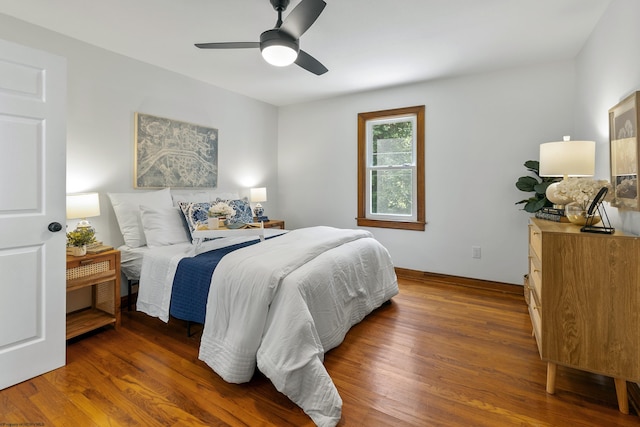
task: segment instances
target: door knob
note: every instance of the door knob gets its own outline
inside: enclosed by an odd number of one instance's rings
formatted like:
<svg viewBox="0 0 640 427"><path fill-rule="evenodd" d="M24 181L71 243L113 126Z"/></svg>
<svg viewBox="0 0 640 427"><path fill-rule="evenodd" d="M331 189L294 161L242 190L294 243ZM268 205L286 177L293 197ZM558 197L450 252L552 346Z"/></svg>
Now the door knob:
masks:
<svg viewBox="0 0 640 427"><path fill-rule="evenodd" d="M53 222L48 225L48 230L52 232L58 232L63 229L62 228L61 224L57 222Z"/></svg>

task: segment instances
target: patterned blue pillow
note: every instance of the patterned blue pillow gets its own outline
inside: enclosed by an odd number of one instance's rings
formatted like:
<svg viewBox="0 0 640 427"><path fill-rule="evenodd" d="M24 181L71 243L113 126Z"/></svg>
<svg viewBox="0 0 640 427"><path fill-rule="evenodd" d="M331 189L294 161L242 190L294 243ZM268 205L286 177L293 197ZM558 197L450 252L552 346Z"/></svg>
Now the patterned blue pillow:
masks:
<svg viewBox="0 0 640 427"><path fill-rule="evenodd" d="M225 202L235 210L235 215L231 218L229 220L230 223L253 223L253 213L248 200L246 197L242 199L230 200L224 200L219 198L218 197L214 203Z"/></svg>
<svg viewBox="0 0 640 427"><path fill-rule="evenodd" d="M178 204L183 214L191 234L192 232L198 229L198 225L206 225L208 221L208 211L212 203L205 202L201 203L187 202L179 202Z"/></svg>

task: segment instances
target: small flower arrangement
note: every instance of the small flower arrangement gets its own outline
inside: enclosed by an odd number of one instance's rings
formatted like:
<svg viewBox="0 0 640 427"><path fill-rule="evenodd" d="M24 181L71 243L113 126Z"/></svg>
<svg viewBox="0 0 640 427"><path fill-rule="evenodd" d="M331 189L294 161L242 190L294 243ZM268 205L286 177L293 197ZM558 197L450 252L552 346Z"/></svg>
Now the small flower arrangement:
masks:
<svg viewBox="0 0 640 427"><path fill-rule="evenodd" d="M580 205L585 210L588 208L589 204L594 198L602 187L607 187L609 191L608 192L605 201L611 201L613 196L610 183L606 180L596 180L589 178L578 178L572 177L559 182L554 193L556 196L560 196L571 199Z"/></svg>
<svg viewBox="0 0 640 427"><path fill-rule="evenodd" d="M66 234L67 240L67 246L72 247L80 247L96 242L95 233L95 229L88 227L86 228L76 228L75 230L71 231Z"/></svg>
<svg viewBox="0 0 640 427"><path fill-rule="evenodd" d="M208 213L208 217L230 217L235 215L235 210L225 202L219 202L214 204L209 208Z"/></svg>

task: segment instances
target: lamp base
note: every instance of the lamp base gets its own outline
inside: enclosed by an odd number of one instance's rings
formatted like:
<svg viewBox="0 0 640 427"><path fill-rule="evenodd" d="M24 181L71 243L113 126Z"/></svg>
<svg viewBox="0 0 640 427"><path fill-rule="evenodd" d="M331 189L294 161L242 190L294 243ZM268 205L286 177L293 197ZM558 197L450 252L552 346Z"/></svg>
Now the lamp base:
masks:
<svg viewBox="0 0 640 427"><path fill-rule="evenodd" d="M257 222L265 222L269 221L269 218L266 216L257 216L256 218Z"/></svg>
<svg viewBox="0 0 640 427"><path fill-rule="evenodd" d="M547 187L545 194L546 198L550 201L555 205L559 205L562 207L567 204L573 201L573 199L560 196L556 194L556 188L560 182L555 182Z"/></svg>
<svg viewBox="0 0 640 427"><path fill-rule="evenodd" d="M77 229L84 228L90 228L92 227L90 223L86 218L82 218L77 224L76 227Z"/></svg>

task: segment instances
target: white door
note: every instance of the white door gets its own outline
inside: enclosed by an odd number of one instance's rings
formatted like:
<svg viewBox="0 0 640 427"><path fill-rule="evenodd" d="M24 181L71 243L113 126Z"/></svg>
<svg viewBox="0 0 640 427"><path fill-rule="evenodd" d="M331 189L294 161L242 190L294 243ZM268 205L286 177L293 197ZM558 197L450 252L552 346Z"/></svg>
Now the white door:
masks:
<svg viewBox="0 0 640 427"><path fill-rule="evenodd" d="M66 356L65 322L66 290L65 258L66 120L66 59L0 40L0 390L64 365ZM49 223L54 230L57 222L63 227L59 232L49 231Z"/></svg>

